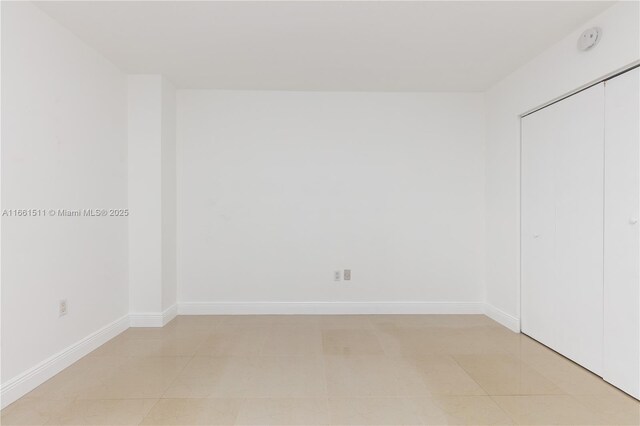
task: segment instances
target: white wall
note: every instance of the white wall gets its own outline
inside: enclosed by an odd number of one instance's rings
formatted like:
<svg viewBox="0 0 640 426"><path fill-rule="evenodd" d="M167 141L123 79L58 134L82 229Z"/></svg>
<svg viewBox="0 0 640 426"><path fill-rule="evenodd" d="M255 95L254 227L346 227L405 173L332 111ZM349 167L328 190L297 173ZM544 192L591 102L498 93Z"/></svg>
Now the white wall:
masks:
<svg viewBox="0 0 640 426"><path fill-rule="evenodd" d="M493 306L492 314L516 327L519 317L520 289L520 230L520 124L519 115L632 63L640 58L639 2L620 2L585 24L499 83L487 92L486 215L487 243L486 274L487 302ZM582 52L577 49L577 38L583 30L597 25L602 28L602 40L592 51Z"/></svg>
<svg viewBox="0 0 640 426"><path fill-rule="evenodd" d="M483 94L436 94L191 91L178 91L178 268L179 302L479 302L483 301L484 251L484 102ZM352 268L353 281L333 282L333 270Z"/></svg>
<svg viewBox="0 0 640 426"><path fill-rule="evenodd" d="M24 2L2 2L2 209L40 209L127 208L126 84L124 74L32 5ZM127 314L128 310L127 243L127 219L118 217L2 217L2 367L3 401L5 405L5 384L30 368ZM68 315L58 319L58 302L65 297L68 301Z"/></svg>
<svg viewBox="0 0 640 426"><path fill-rule="evenodd" d="M130 312L137 316L131 320L133 325L147 326L162 325L158 315L176 303L176 171L176 130L175 126L176 114L175 87L160 75L130 75L128 79L128 90L129 202L131 210L129 218L130 284Z"/></svg>
<svg viewBox="0 0 640 426"><path fill-rule="evenodd" d="M136 313L161 312L162 294L162 246L161 223L161 151L162 119L162 95L161 91L162 77L158 75L134 75L128 77L128 172L129 188L128 195L130 211L129 222L129 241L130 263L129 274L130 290L130 311Z"/></svg>
<svg viewBox="0 0 640 426"><path fill-rule="evenodd" d="M162 311L168 309L176 304L177 291L176 240L177 236L176 209L176 98L176 91L172 84L164 77L162 83L162 126L161 145L162 155L161 164L162 168L161 173L162 197L161 203L162 217L161 221L162 226Z"/></svg>

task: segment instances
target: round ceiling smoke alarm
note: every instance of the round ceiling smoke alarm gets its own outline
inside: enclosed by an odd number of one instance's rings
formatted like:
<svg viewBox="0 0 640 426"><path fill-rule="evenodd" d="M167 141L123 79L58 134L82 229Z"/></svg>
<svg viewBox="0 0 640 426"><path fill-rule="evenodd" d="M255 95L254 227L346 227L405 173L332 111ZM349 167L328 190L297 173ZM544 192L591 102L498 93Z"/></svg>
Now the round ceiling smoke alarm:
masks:
<svg viewBox="0 0 640 426"><path fill-rule="evenodd" d="M581 35L578 40L578 48L582 51L586 51L593 48L600 40L601 36L601 31L599 27L594 27L584 31Z"/></svg>

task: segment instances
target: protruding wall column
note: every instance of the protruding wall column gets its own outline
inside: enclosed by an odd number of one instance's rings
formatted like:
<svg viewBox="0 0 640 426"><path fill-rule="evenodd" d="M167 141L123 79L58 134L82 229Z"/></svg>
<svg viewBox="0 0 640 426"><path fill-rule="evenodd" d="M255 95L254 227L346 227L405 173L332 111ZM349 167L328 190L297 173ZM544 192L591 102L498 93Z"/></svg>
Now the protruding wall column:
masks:
<svg viewBox="0 0 640 426"><path fill-rule="evenodd" d="M132 326L162 326L175 316L176 289L175 256L176 225L175 202L175 88L160 75L135 75L128 77L128 165L129 241L129 279L130 285L129 300Z"/></svg>

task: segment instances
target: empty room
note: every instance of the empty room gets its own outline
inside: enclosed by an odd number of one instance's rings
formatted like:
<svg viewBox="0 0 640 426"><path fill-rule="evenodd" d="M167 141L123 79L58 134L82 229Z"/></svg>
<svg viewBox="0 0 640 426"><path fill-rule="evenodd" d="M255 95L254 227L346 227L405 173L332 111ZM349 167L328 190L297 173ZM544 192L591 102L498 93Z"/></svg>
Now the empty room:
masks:
<svg viewBox="0 0 640 426"><path fill-rule="evenodd" d="M640 425L640 1L230 1L1 1L1 302L0 425Z"/></svg>

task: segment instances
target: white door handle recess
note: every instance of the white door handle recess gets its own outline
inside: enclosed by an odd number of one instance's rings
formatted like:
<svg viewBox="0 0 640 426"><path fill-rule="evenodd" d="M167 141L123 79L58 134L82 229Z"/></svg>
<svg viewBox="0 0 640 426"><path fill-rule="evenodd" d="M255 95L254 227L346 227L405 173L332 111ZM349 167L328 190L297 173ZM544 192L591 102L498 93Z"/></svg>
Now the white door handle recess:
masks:
<svg viewBox="0 0 640 426"><path fill-rule="evenodd" d="M633 217L629 219L629 224L634 225L638 223L638 218L635 218Z"/></svg>

